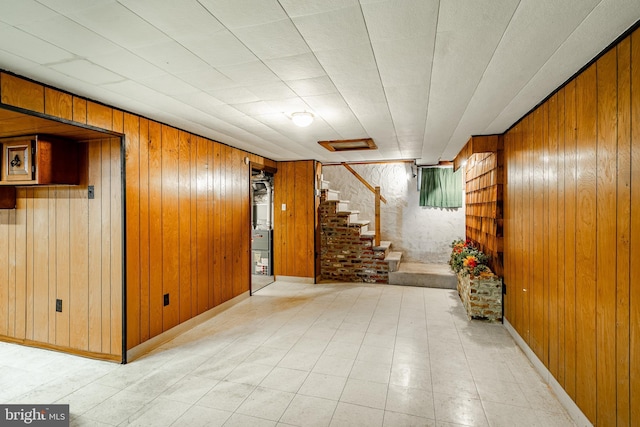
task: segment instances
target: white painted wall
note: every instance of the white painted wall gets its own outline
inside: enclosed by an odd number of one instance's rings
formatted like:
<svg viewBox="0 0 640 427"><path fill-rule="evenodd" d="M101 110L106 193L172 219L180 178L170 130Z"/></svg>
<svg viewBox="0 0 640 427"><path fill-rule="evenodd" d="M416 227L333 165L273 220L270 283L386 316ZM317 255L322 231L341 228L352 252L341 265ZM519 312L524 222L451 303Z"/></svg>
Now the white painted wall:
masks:
<svg viewBox="0 0 640 427"><path fill-rule="evenodd" d="M392 251L403 251L403 260L407 262L436 263L447 263L450 255L450 245L453 240L463 238L465 234L465 224L464 207L457 209L425 208L419 206L419 193L417 189L417 178L412 177L411 163L386 163L384 164L356 164L350 166L373 186L381 186L381 195L387 199L387 204L381 204L381 240L388 240L392 242ZM375 229L374 195L344 167L340 165L322 166L323 179L330 182L329 187L340 192L340 199L350 201L350 209L360 211L359 218L371 221L369 229Z"/></svg>

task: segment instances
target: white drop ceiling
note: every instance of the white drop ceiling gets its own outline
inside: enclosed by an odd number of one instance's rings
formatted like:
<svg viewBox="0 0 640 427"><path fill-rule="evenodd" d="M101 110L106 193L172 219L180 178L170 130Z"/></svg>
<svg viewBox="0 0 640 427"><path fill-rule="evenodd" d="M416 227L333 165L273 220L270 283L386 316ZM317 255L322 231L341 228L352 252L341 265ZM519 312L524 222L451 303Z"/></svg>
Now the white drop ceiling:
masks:
<svg viewBox="0 0 640 427"><path fill-rule="evenodd" d="M325 162L415 159L418 164L432 164L455 157L470 136L503 132L640 19L640 0L163 0L0 0L0 68L276 160L316 159ZM317 144L319 140L373 138L379 150L331 153ZM297 128L288 117L296 111L311 111L317 119L308 128Z"/></svg>

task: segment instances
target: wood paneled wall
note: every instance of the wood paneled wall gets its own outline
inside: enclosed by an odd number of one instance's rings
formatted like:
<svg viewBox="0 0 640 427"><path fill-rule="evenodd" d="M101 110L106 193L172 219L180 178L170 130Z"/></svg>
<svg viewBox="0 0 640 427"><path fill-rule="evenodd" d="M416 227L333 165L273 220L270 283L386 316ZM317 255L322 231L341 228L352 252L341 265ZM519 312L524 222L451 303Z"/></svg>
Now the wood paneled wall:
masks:
<svg viewBox="0 0 640 427"><path fill-rule="evenodd" d="M88 166L79 186L18 187L16 209L0 211L0 334L10 340L32 344L41 343L48 347L68 349L81 354L88 354L119 361L122 353L122 228L120 138L110 138L86 142L83 151L84 164ZM95 185L95 199L88 200L87 185ZM62 299L62 312L56 312L56 299Z"/></svg>
<svg viewBox="0 0 640 427"><path fill-rule="evenodd" d="M75 305L77 313L66 311L72 328L78 331L78 346L97 348L96 329L102 330L100 351L107 351L103 337L108 331L111 354L122 356L124 352L172 327L248 290L250 274L249 166L244 160L247 156L252 163L276 167L274 162L174 128L5 73L0 73L0 101L4 104L52 117L125 135L125 194L100 199L100 204L87 205L86 187L22 190L19 210L0 212L0 235L12 233L11 221L27 225L14 231L15 238L0 240L0 276L41 284L40 278L32 274L55 276L59 292L66 298L72 286L79 286L78 301L86 301L85 305ZM44 345L51 336L34 327L34 316L50 317L43 311L57 296L47 293L47 300L34 299L21 282L14 288L0 288L0 299L24 290L27 306L20 312L0 314L0 329L25 330L24 335ZM113 222L123 197L126 202L126 293L125 297L100 285L109 279L112 289L121 285L122 258L109 253L119 248L122 255L122 225ZM97 169L89 167L90 179L102 179L95 192L120 189L120 173L114 169ZM26 231L44 233L49 247L33 246L32 253L16 249L17 239L34 238ZM80 263L73 275L58 277L61 271L52 264L51 256L55 256L55 263ZM122 342L122 305L126 298L127 338L126 348L113 344ZM78 225L78 214L99 222L96 226ZM69 215L68 228L51 228L51 222L66 219ZM54 239L70 246L69 253L52 246ZM89 145L90 166L96 159L93 145ZM58 199L69 198L69 210L63 209ZM46 216L27 213L40 211L51 204ZM100 299L101 312L96 312L91 302ZM164 294L169 294L169 305L163 305ZM115 159L121 168L119 145ZM110 306L105 305L106 295L110 295ZM34 269L36 259L43 270ZM65 329L55 328L56 335ZM26 276L15 272L25 270ZM14 259L14 265L4 259ZM113 180L105 183L107 175ZM48 258L43 262L44 250Z"/></svg>
<svg viewBox="0 0 640 427"><path fill-rule="evenodd" d="M289 276L309 278L315 279L315 229L317 222L317 207L316 198L314 194L319 172L315 161L297 161L295 162L278 162L277 166L278 170L274 177L274 275L279 276ZM281 210L284 203L286 210Z"/></svg>
<svg viewBox="0 0 640 427"><path fill-rule="evenodd" d="M624 39L507 132L505 136L505 160L506 168L504 280L507 286L505 316L589 419L598 426L619 426L640 425L640 275L640 257L635 255L640 249L640 30Z"/></svg>

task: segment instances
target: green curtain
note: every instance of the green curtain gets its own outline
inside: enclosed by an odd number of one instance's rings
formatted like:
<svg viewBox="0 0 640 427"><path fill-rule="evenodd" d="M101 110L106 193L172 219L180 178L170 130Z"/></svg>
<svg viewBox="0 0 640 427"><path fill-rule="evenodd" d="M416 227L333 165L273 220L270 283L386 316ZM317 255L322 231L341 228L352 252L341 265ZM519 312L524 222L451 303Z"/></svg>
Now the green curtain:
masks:
<svg viewBox="0 0 640 427"><path fill-rule="evenodd" d="M420 192L420 206L448 208L455 208L462 207L462 178L461 169L454 173L452 168L433 167L435 168L422 168L421 172L422 176Z"/></svg>

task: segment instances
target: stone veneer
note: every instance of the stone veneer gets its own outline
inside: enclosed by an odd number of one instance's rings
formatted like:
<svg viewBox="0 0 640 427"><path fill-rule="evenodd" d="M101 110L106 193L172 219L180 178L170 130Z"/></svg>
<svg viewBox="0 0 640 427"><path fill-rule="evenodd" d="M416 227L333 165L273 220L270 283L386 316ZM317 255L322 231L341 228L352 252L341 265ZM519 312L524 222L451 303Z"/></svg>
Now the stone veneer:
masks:
<svg viewBox="0 0 640 427"><path fill-rule="evenodd" d="M484 276L480 276L472 278L468 275L465 276L458 274L458 281L457 290L465 308L469 319L484 319L494 322L498 322L502 320L502 279L496 275Z"/></svg>
<svg viewBox="0 0 640 427"><path fill-rule="evenodd" d="M389 275L389 265L385 258L389 250L389 245L374 247L374 234L365 232L366 224L351 221L352 212L346 211L339 211L340 204L345 203L338 200L328 200L328 190L322 190L320 208L319 208L321 231L321 279L326 280L333 280L351 282L361 282L387 284Z"/></svg>

